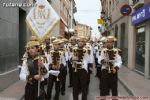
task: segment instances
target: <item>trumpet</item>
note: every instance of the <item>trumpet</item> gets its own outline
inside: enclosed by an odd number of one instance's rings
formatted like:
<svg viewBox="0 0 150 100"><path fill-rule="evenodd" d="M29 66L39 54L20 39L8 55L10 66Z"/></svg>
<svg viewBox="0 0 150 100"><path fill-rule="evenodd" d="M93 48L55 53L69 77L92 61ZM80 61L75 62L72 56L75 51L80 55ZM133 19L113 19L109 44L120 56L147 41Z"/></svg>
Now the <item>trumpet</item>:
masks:
<svg viewBox="0 0 150 100"><path fill-rule="evenodd" d="M110 60L109 57L108 53L105 53L106 66L108 70L108 73L114 73L113 70L114 72L114 67L112 66L110 66L110 62L114 63L114 60Z"/></svg>
<svg viewBox="0 0 150 100"><path fill-rule="evenodd" d="M38 60L41 60L43 64L44 63L48 63L47 59L45 55L39 55L38 58Z"/></svg>
<svg viewBox="0 0 150 100"><path fill-rule="evenodd" d="M74 69L75 67L75 71L73 72L77 72L77 65L76 61L73 61L72 63ZM74 56L78 56L78 54L75 50L74 52Z"/></svg>
<svg viewBox="0 0 150 100"><path fill-rule="evenodd" d="M72 63L74 69L75 67L75 71L73 72L77 72L77 66L76 61L73 61Z"/></svg>

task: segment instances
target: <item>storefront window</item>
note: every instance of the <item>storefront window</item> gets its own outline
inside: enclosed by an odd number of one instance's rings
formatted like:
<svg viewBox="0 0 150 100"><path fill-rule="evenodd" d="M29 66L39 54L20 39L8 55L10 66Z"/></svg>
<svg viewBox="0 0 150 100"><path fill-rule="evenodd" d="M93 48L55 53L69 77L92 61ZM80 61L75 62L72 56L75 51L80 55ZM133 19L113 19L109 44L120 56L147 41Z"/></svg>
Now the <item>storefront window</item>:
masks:
<svg viewBox="0 0 150 100"><path fill-rule="evenodd" d="M136 69L139 71L144 73L145 65L145 27L139 27L141 28L137 28L136 39Z"/></svg>
<svg viewBox="0 0 150 100"><path fill-rule="evenodd" d="M150 77L150 43L149 45L149 79ZM149 37L149 42L150 40L150 35Z"/></svg>

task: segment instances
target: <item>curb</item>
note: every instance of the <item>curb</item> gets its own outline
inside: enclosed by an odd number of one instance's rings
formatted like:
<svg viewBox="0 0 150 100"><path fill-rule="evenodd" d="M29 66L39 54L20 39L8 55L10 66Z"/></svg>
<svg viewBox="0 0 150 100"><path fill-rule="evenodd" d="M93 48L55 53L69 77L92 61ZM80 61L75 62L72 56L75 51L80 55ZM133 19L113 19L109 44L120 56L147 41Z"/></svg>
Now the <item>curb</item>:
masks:
<svg viewBox="0 0 150 100"><path fill-rule="evenodd" d="M122 80L120 79L122 78L118 77L118 81L122 84L120 85L124 85L123 86L127 92L128 92L130 96L134 96L134 94L132 90L128 87L126 83Z"/></svg>
<svg viewBox="0 0 150 100"><path fill-rule="evenodd" d="M19 99L20 100L24 100L24 95Z"/></svg>

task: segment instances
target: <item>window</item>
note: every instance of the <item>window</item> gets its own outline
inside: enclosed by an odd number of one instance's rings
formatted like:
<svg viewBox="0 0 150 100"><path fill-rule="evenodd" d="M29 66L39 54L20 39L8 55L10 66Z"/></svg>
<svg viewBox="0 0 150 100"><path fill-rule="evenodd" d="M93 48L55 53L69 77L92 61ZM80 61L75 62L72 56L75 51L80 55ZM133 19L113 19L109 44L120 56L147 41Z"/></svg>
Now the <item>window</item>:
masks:
<svg viewBox="0 0 150 100"><path fill-rule="evenodd" d="M149 79L150 77L150 41L149 43ZM150 34L149 36L149 42L150 40Z"/></svg>
<svg viewBox="0 0 150 100"><path fill-rule="evenodd" d="M128 41L126 37L127 37L126 34L127 36L126 29L126 23L122 23L120 26L120 34L121 32L120 37L120 43L121 43L119 48L121 48L122 52L122 57L123 65L127 66L128 62L128 50L127 41Z"/></svg>
<svg viewBox="0 0 150 100"><path fill-rule="evenodd" d="M119 0L116 1L116 7L118 5L119 1Z"/></svg>
<svg viewBox="0 0 150 100"><path fill-rule="evenodd" d="M67 17L67 8L65 8L65 17Z"/></svg>
<svg viewBox="0 0 150 100"><path fill-rule="evenodd" d="M60 8L62 12L63 10L63 3L61 1L61 8Z"/></svg>
<svg viewBox="0 0 150 100"><path fill-rule="evenodd" d="M132 0L134 5L135 4L140 1L138 0Z"/></svg>
<svg viewBox="0 0 150 100"><path fill-rule="evenodd" d="M115 5L115 1L112 1L112 9L113 11L115 7L114 3Z"/></svg>
<svg viewBox="0 0 150 100"><path fill-rule="evenodd" d="M145 27L143 26L144 27L137 28L136 37L136 69L141 72L144 73L145 67Z"/></svg>
<svg viewBox="0 0 150 100"><path fill-rule="evenodd" d="M116 23L115 28L115 36L118 40L118 27ZM115 47L117 47L117 40L115 43Z"/></svg>
<svg viewBox="0 0 150 100"><path fill-rule="evenodd" d="M35 1L37 0L33 0L33 3L37 2Z"/></svg>
<svg viewBox="0 0 150 100"><path fill-rule="evenodd" d="M63 10L65 14L65 4L63 2Z"/></svg>
<svg viewBox="0 0 150 100"><path fill-rule="evenodd" d="M109 5L110 10L112 10L111 6L111 2L110 0Z"/></svg>

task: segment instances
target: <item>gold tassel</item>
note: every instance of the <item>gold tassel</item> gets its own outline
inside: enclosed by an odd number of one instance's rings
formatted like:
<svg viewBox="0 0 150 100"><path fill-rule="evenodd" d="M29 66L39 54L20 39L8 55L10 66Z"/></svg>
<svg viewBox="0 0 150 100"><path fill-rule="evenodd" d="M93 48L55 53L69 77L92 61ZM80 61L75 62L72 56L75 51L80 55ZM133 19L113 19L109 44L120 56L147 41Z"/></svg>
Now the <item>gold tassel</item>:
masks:
<svg viewBox="0 0 150 100"><path fill-rule="evenodd" d="M77 72L77 68L75 68L75 72Z"/></svg>
<svg viewBox="0 0 150 100"><path fill-rule="evenodd" d="M109 73L111 73L111 70L109 65L108 69L109 67L108 72Z"/></svg>
<svg viewBox="0 0 150 100"><path fill-rule="evenodd" d="M56 81L60 81L58 77L57 77Z"/></svg>

